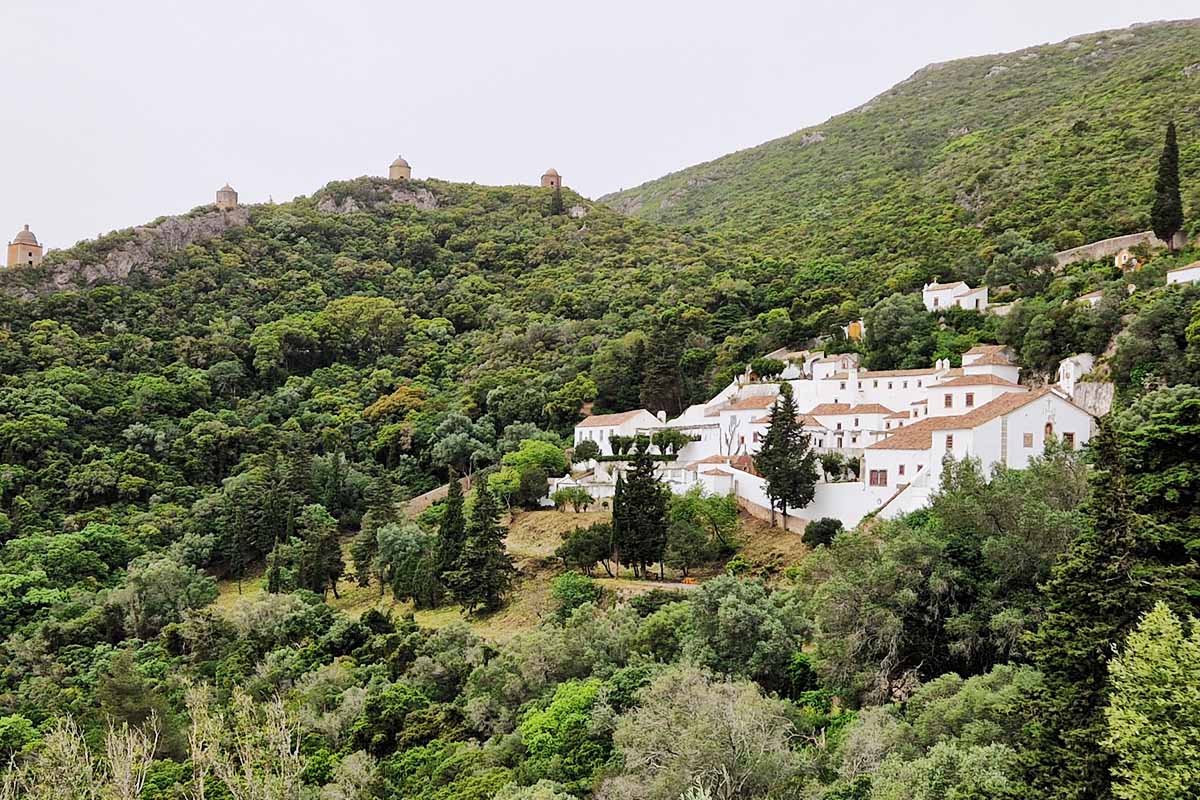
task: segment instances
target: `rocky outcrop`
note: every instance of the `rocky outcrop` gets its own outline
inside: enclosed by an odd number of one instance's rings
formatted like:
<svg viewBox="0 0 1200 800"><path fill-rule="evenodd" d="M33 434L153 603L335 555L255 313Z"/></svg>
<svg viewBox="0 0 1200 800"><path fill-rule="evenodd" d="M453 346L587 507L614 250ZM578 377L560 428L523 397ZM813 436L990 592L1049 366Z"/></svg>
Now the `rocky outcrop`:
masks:
<svg viewBox="0 0 1200 800"><path fill-rule="evenodd" d="M325 194L317 201L317 209L323 213L338 214L346 214L370 210L386 204L395 203L410 205L423 210L432 210L438 208L438 200L430 190L422 187L392 187L378 198L361 202L352 195L346 195L339 200L334 194Z"/></svg>
<svg viewBox="0 0 1200 800"><path fill-rule="evenodd" d="M125 241L105 249L105 239L99 240L90 247L100 251L97 255L59 260L50 257L38 268L6 271L0 278L0 291L10 295L26 298L62 290L85 288L96 284L124 282L135 271L156 275L156 264L191 245L205 242L222 235L228 230L244 226L249 222L250 212L246 206L226 211L211 210L184 216L170 217L149 225L141 226L112 235Z"/></svg>

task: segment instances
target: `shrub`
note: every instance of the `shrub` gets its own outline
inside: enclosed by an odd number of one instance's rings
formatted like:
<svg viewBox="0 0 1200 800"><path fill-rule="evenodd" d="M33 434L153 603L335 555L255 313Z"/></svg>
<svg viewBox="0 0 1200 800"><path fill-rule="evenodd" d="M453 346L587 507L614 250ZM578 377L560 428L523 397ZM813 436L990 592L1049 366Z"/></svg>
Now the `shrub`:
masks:
<svg viewBox="0 0 1200 800"><path fill-rule="evenodd" d="M572 454L572 463L579 463L594 458L600 454L600 449L598 444L592 440L585 439L577 444L573 449Z"/></svg>
<svg viewBox="0 0 1200 800"><path fill-rule="evenodd" d="M841 521L834 518L826 517L808 523L805 528L802 537L803 542L811 547L831 544L834 538L843 531L843 525Z"/></svg>
<svg viewBox="0 0 1200 800"><path fill-rule="evenodd" d="M595 603L599 600L601 593L601 587L591 578L577 572L568 572L556 577L552 583L552 595L558 605L556 614L558 619L562 621L568 618L573 610L586 603Z"/></svg>

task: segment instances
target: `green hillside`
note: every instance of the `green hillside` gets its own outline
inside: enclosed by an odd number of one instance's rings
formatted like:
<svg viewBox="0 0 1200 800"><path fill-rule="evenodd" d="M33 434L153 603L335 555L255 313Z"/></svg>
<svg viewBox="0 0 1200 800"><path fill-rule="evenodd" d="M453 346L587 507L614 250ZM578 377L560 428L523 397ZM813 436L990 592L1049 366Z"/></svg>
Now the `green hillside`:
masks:
<svg viewBox="0 0 1200 800"><path fill-rule="evenodd" d="M1146 25L1076 37L1061 43L931 65L862 106L818 125L603 198L603 202L635 217L720 232L733 241L749 242L800 267L820 261L824 276L848 278L858 287L883 279L893 288L908 288L925 276L952 274L958 260L988 248L991 238L1010 228L1058 249L1147 228L1155 164L1167 120L1174 118L1180 127L1185 207L1192 218L1200 208L1200 21Z"/></svg>

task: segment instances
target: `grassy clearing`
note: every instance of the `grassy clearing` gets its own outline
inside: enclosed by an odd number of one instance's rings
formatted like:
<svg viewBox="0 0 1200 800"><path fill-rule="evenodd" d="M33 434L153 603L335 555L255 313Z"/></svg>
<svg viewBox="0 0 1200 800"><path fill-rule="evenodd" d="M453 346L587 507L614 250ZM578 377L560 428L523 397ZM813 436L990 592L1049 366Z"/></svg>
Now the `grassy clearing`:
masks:
<svg viewBox="0 0 1200 800"><path fill-rule="evenodd" d="M554 608L550 584L563 568L552 555L565 536L574 529L610 519L608 512L577 513L550 511L518 512L509 522L506 544L518 567L519 575L507 605L495 614L466 619L458 605L413 611L410 603L396 603L388 591L381 594L376 581L364 587L349 579L339 583L339 597L327 596L326 603L355 619L373 608L397 617L411 613L423 627L439 628L464 620L480 635L499 644L535 627ZM786 566L802 559L807 552L797 532L785 532L753 517L743 516L739 537L742 543L741 554L751 563L753 572L778 578ZM655 589L685 592L694 586L681 584L678 571L665 570L665 580L635 580L627 569L610 578L600 569L596 580L622 602ZM219 594L212 606L227 612L246 600L264 594L264 566L260 566L241 581L240 593L237 581L226 579L218 583ZM692 573L700 581L722 573L721 564ZM344 558L350 565L349 548L352 536L343 541Z"/></svg>

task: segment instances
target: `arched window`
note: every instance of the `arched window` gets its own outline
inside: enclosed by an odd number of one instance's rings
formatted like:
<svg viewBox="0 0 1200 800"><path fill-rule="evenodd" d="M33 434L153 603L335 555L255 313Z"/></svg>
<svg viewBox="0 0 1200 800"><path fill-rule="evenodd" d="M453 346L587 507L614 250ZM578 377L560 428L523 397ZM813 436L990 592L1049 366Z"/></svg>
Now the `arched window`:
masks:
<svg viewBox="0 0 1200 800"><path fill-rule="evenodd" d="M1054 428L1052 422L1048 421L1045 425L1044 432L1045 439L1048 440L1052 439L1054 436Z"/></svg>

